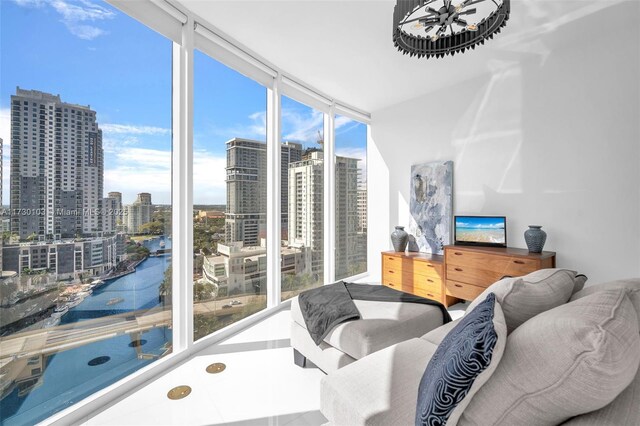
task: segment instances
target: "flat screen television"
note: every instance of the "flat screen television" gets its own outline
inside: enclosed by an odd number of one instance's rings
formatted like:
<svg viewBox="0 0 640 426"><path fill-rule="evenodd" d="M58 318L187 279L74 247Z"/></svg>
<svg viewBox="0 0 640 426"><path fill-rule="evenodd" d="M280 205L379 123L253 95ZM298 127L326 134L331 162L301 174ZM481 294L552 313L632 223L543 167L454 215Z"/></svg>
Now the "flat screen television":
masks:
<svg viewBox="0 0 640 426"><path fill-rule="evenodd" d="M506 217L502 216L455 216L454 240L456 245L490 246L497 247L507 247L506 222Z"/></svg>

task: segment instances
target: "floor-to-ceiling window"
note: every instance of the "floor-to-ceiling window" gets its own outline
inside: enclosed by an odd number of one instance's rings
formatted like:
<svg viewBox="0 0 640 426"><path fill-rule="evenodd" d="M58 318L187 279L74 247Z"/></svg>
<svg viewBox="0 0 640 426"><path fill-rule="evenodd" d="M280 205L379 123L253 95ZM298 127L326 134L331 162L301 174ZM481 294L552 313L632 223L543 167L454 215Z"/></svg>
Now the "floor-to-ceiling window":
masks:
<svg viewBox="0 0 640 426"><path fill-rule="evenodd" d="M324 262L324 128L324 113L284 96L283 95L281 111L281 233L281 299L286 300L303 291L323 284Z"/></svg>
<svg viewBox="0 0 640 426"><path fill-rule="evenodd" d="M340 279L366 272L367 268L367 191L366 186L367 176L366 157L367 149L367 125L339 115L335 120L335 271L336 279Z"/></svg>
<svg viewBox="0 0 640 426"><path fill-rule="evenodd" d="M172 351L170 266L171 262L172 142L172 42L102 1L86 0L77 2L1 1L0 137L3 143L2 232L0 295L0 411L2 424L33 424L167 355Z"/></svg>
<svg viewBox="0 0 640 426"><path fill-rule="evenodd" d="M266 88L197 50L194 59L194 99L193 200L194 206L193 246L194 341L261 310L266 307L267 257L267 187Z"/></svg>

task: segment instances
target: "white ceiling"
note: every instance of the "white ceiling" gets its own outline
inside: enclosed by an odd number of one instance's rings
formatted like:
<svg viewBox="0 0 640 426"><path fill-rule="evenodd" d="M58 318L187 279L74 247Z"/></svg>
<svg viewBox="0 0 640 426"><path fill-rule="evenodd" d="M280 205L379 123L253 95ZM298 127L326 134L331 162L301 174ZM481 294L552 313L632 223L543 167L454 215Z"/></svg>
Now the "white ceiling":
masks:
<svg viewBox="0 0 640 426"><path fill-rule="evenodd" d="M331 0L260 1L180 0L182 4L213 26L289 74L334 98L358 108L371 112L489 72L501 62L520 59L523 55L544 55L552 48L550 44L564 42L547 36L563 25L596 13L620 0L511 0L511 18L502 33L475 50L439 59L412 58L395 51L392 40L392 14L395 0L368 1L364 0L339 1ZM590 29L585 27L585 35L598 36Z"/></svg>

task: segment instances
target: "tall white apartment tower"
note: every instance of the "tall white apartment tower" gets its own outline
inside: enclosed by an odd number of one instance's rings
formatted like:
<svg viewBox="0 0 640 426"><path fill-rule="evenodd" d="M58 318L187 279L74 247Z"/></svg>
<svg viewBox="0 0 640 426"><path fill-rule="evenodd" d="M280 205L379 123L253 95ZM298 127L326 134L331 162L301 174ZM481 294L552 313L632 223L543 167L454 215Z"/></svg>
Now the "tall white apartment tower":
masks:
<svg viewBox="0 0 640 426"><path fill-rule="evenodd" d="M11 231L23 238L33 234L39 237L74 237L77 233L90 235L102 231L102 226L103 162L102 133L96 121L96 113L90 107L62 102L60 96L33 90L23 90L18 87L15 95L11 95L11 175L10 179Z"/></svg>
<svg viewBox="0 0 640 426"><path fill-rule="evenodd" d="M311 273L321 273L323 268L323 234L324 230L323 223L323 201L324 197L323 160L323 151L312 151L304 155L302 161L291 163L289 167L288 189L289 193L288 200L289 207L288 224L288 243L290 247L310 249L311 261Z"/></svg>
<svg viewBox="0 0 640 426"><path fill-rule="evenodd" d="M154 209L151 199L151 194L147 193L139 193L133 204L124 206L123 222L126 226L127 232L131 234L135 234L140 233L140 227L152 221L153 207Z"/></svg>
<svg viewBox="0 0 640 426"><path fill-rule="evenodd" d="M336 187L335 218L336 233L335 242L335 273L337 278L342 278L353 275L352 271L359 263L363 254L363 248L359 245L358 230L359 217L358 212L358 188L361 178L361 171L358 166L359 159L336 156L335 167L335 183Z"/></svg>

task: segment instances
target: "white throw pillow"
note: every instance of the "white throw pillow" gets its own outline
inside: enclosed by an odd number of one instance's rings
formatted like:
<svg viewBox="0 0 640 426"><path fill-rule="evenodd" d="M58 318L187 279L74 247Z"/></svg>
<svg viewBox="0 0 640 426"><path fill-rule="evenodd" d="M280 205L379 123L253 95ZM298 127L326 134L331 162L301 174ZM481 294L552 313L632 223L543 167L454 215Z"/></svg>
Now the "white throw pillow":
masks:
<svg viewBox="0 0 640 426"><path fill-rule="evenodd" d="M531 318L541 313L566 303L574 291L576 272L564 269L542 269L518 278L505 278L491 285L472 302L466 311L469 312L490 293L494 293L503 310L509 333Z"/></svg>
<svg viewBox="0 0 640 426"><path fill-rule="evenodd" d="M538 315L525 323L509 335L504 355L498 367L487 383L479 390L462 415L459 425L515 425L542 426L559 424L575 416L597 410L612 402L632 382L640 363L640 335L636 311L624 290L609 290L595 293Z"/></svg>

